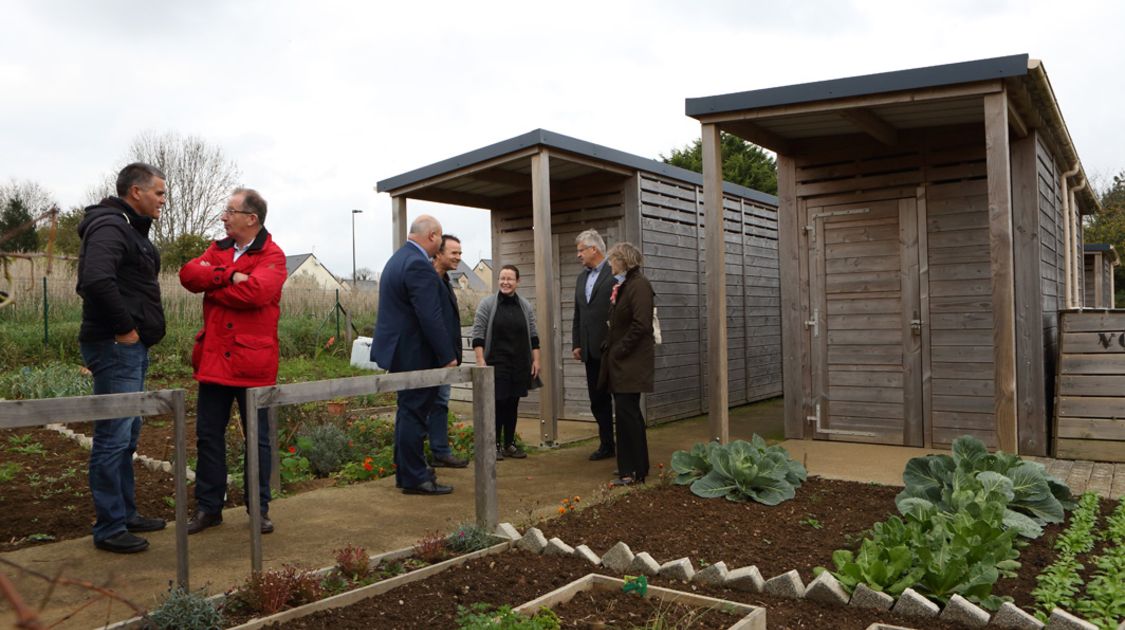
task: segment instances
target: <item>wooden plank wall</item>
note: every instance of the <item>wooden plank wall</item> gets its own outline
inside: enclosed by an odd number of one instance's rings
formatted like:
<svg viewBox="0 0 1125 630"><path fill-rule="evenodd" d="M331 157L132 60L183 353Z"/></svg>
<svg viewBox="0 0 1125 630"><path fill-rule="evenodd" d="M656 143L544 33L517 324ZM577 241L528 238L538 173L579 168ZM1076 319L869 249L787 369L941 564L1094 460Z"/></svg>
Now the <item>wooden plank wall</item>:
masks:
<svg viewBox="0 0 1125 630"><path fill-rule="evenodd" d="M1058 395L1055 409L1057 421L1054 456L1068 459L1125 462L1125 331L1125 311L1091 312L1068 311L1061 314L1060 360L1058 374Z"/></svg>
<svg viewBox="0 0 1125 630"><path fill-rule="evenodd" d="M1045 400L1053 402L1055 389L1059 312L1065 309L1065 263L1064 222L1059 169L1047 148L1039 136L1036 149L1039 210L1040 262L1042 313L1043 349ZM1047 404L1048 433L1053 426L1052 419L1053 405Z"/></svg>
<svg viewBox="0 0 1125 630"><path fill-rule="evenodd" d="M702 279L705 252L703 233L703 200L701 188L643 173L640 184L642 251L646 258L645 271L653 285L664 338L656 353L656 392L647 397L649 420L667 420L705 413L708 406L707 392L706 309ZM724 200L728 313L728 357L729 403L734 405L781 395L780 302L777 253L777 209L727 195Z"/></svg>
<svg viewBox="0 0 1125 630"><path fill-rule="evenodd" d="M559 269L553 271L560 289L559 336L558 356L562 357L563 379L562 418L593 420L589 407L584 366L571 358L571 332L573 320L575 283L582 266L576 260L574 239L583 229L596 229L606 239L607 247L620 240L623 233L624 193L622 182L611 181L584 187L567 186L565 182L552 182L552 226ZM527 206L493 211L492 221L500 242L499 259L494 261L497 269L506 264L515 264L521 271L519 294L535 306L535 288L539 270L535 269L531 208ZM539 395L533 391L520 404L520 415L538 415ZM541 330L541 339L547 336Z"/></svg>
<svg viewBox="0 0 1125 630"><path fill-rule="evenodd" d="M958 435L969 433L995 447L992 320L987 189L983 127L977 125L948 128L939 128L903 133L897 147L882 146L863 138L841 138L819 150L808 152L809 157L796 157L796 195L805 207L918 196L923 202L925 231L919 251L927 265L922 290L924 314L923 345L928 348L929 364L923 366L925 407L932 423L926 443L937 447L946 446Z"/></svg>

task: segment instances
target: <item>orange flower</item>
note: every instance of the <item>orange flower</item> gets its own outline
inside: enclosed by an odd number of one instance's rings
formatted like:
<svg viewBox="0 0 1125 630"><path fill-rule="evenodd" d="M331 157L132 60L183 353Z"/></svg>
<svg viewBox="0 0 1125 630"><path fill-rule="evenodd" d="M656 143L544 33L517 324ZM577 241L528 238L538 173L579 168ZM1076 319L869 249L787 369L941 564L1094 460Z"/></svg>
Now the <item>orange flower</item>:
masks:
<svg viewBox="0 0 1125 630"><path fill-rule="evenodd" d="M288 448L288 452L292 454L296 454L296 450L295 446L291 446Z"/></svg>
<svg viewBox="0 0 1125 630"><path fill-rule="evenodd" d="M562 507L560 507L559 510L559 514L565 514L566 512L566 508Z"/></svg>
<svg viewBox="0 0 1125 630"><path fill-rule="evenodd" d="M372 462L368 460L363 463L363 465L364 469L370 472L373 468Z"/></svg>
<svg viewBox="0 0 1125 630"><path fill-rule="evenodd" d="M378 474L382 476L385 472L385 468L384 467L380 467L378 470Z"/></svg>
<svg viewBox="0 0 1125 630"><path fill-rule="evenodd" d="M326 348L324 349L329 349L335 343L336 339L333 335L328 340L324 347Z"/></svg>

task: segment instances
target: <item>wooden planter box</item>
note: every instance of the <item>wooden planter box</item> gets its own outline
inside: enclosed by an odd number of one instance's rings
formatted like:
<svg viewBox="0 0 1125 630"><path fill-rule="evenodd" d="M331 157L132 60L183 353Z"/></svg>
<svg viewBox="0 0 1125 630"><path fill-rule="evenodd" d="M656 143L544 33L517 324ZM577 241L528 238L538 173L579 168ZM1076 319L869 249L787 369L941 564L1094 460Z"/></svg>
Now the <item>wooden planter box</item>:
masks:
<svg viewBox="0 0 1125 630"><path fill-rule="evenodd" d="M647 599L657 599L664 602L708 609L717 608L728 612L734 616L742 615L733 625L729 626L729 630L766 630L766 610L760 607L649 585L644 596ZM625 583L622 579L591 573L571 583L543 596L519 606L513 610L529 617L533 616L543 607L550 608L569 601L579 593L592 590L615 591L621 590Z"/></svg>
<svg viewBox="0 0 1125 630"><path fill-rule="evenodd" d="M447 568L460 565L470 560L503 552L511 548L512 542L506 541L482 550L458 556L454 558L327 598L265 617L254 619L238 626L234 626L231 630L251 630L305 616L321 610L343 607L386 592L402 585L426 578ZM409 547L369 557L373 567L381 562L389 562L408 558L413 555L413 548ZM141 616L106 626L102 630L134 630L144 627L144 620ZM207 599L218 604L225 598L227 594L217 594ZM320 577L328 573L335 567L325 567L314 572Z"/></svg>
<svg viewBox="0 0 1125 630"><path fill-rule="evenodd" d="M1059 458L1117 462L1125 462L1125 310L1063 312L1061 318L1055 414L1054 455Z"/></svg>

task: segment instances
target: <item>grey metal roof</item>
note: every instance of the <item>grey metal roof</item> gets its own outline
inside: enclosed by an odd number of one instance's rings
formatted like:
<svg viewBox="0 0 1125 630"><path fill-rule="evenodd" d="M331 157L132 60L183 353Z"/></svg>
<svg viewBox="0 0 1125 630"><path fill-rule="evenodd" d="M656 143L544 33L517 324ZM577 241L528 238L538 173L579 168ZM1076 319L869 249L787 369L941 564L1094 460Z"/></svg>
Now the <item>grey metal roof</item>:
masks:
<svg viewBox="0 0 1125 630"><path fill-rule="evenodd" d="M403 187L531 147L543 146L624 167L654 174L699 186L703 184L702 175L692 171L543 129L537 129L527 133L379 181L376 186L377 192L391 192ZM724 192L774 206L778 204L776 196L724 181Z"/></svg>
<svg viewBox="0 0 1125 630"><path fill-rule="evenodd" d="M711 96L685 99L685 111L688 116L697 117L718 113L890 92L941 86L1027 75L1029 54L1020 54L1002 57L844 78Z"/></svg>
<svg viewBox="0 0 1125 630"><path fill-rule="evenodd" d="M461 277L465 277L469 286L469 289L475 291L489 291L488 287L480 277L462 260L457 269L449 272L450 280L457 283Z"/></svg>
<svg viewBox="0 0 1125 630"><path fill-rule="evenodd" d="M308 258L313 255L310 253L306 254L292 255L286 256L286 266L287 276L292 275L304 262Z"/></svg>
<svg viewBox="0 0 1125 630"><path fill-rule="evenodd" d="M1084 251L1089 252L1097 252L1116 251L1112 244L1098 243L1088 243L1084 245Z"/></svg>

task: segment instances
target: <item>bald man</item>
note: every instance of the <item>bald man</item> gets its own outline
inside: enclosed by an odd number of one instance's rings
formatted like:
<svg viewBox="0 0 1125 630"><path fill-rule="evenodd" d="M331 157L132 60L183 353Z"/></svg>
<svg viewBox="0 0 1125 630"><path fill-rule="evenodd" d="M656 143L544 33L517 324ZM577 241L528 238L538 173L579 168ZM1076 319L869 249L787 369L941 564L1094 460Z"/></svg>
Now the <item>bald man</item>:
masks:
<svg viewBox="0 0 1125 630"><path fill-rule="evenodd" d="M378 315L371 350L371 360L391 373L457 366L455 349L444 323L442 313L445 288L431 261L442 245L442 227L433 216L421 215L411 224L407 242L388 261L380 278ZM449 494L454 488L438 484L435 475L425 460L423 442L427 432L427 419L438 397L438 387L399 391L395 430L396 485L406 494L429 495Z"/></svg>

